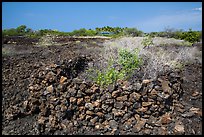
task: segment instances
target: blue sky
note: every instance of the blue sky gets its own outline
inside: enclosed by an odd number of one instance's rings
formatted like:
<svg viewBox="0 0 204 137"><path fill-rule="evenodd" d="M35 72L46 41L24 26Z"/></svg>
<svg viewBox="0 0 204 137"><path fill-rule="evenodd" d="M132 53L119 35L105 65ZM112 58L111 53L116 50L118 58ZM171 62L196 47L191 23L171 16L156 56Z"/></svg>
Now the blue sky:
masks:
<svg viewBox="0 0 204 137"><path fill-rule="evenodd" d="M171 28L187 30L191 28L194 30L202 30L202 2L2 2L2 28L4 29L15 28L21 25L25 25L30 28L34 30L45 29L54 29L67 32L82 28L90 29L94 29L97 27L109 26L114 27L134 27L145 32L161 31L168 27Z"/></svg>

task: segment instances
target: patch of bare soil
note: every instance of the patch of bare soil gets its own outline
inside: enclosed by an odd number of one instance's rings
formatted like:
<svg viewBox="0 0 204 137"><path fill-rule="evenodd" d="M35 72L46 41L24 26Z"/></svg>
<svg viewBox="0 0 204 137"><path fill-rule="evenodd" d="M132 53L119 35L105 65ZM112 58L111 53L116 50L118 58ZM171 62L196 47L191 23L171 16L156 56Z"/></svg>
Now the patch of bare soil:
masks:
<svg viewBox="0 0 204 137"><path fill-rule="evenodd" d="M90 64L96 64L100 58L99 54L103 48L102 43L106 40L99 38L88 39L66 38L59 38L54 40L59 45L43 46L32 44L25 44L27 40L14 43L8 43L11 39L4 40L2 49L6 51L2 57L2 135L60 135L79 134L83 135L87 134L102 135L108 134L113 135L125 135L132 134L136 135L145 134L158 135L162 134L167 135L184 134L189 135L191 134L202 135L202 64L198 63L188 63L182 71L178 71L166 70L157 76L155 80L147 79L143 79L144 71L142 68L136 73L137 77L133 78L128 81L118 81L116 85L110 85L107 89L101 88L90 81L86 81L83 74Z"/></svg>

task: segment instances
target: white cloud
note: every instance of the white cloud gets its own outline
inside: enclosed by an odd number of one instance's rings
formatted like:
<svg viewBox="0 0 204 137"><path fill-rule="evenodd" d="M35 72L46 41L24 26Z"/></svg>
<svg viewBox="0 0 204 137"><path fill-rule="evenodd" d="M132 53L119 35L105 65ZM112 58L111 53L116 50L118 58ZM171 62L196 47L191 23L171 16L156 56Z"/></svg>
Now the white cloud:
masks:
<svg viewBox="0 0 204 137"><path fill-rule="evenodd" d="M192 10L201 11L202 11L202 7L200 8L195 8Z"/></svg>
<svg viewBox="0 0 204 137"><path fill-rule="evenodd" d="M139 22L135 25L139 27L139 29L146 30L154 31L155 30L161 31L162 30L167 26L169 26L175 28L180 28L181 26L185 26L191 28L191 27L196 25L201 28L202 26L202 15L199 11L199 13L195 12L191 12L187 11L188 12L177 12L177 14L175 14L161 15L147 19L148 20L144 20L141 22Z"/></svg>

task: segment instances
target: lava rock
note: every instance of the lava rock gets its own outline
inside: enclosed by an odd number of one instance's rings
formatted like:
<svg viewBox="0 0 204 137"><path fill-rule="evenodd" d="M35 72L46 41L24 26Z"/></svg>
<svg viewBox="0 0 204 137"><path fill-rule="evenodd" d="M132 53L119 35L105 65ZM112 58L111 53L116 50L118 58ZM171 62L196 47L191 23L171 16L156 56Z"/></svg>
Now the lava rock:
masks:
<svg viewBox="0 0 204 137"><path fill-rule="evenodd" d="M135 102L140 100L141 95L139 93L133 92L134 93L130 94L129 99L130 102Z"/></svg>
<svg viewBox="0 0 204 137"><path fill-rule="evenodd" d="M97 112L96 115L101 118L104 116L104 113L100 112Z"/></svg>
<svg viewBox="0 0 204 137"><path fill-rule="evenodd" d="M91 115L91 116L95 114L93 113L95 112L87 110L86 113L87 115Z"/></svg>
<svg viewBox="0 0 204 137"><path fill-rule="evenodd" d="M127 95L124 96L118 97L115 99L118 101L126 101L127 99Z"/></svg>
<svg viewBox="0 0 204 137"><path fill-rule="evenodd" d="M78 98L77 101L77 105L83 105L83 98Z"/></svg>
<svg viewBox="0 0 204 137"><path fill-rule="evenodd" d="M103 101L105 101L107 99L111 99L112 97L110 93L105 93L101 96L100 100Z"/></svg>
<svg viewBox="0 0 204 137"><path fill-rule="evenodd" d="M97 116L95 117L89 121L94 124L98 121L99 118Z"/></svg>
<svg viewBox="0 0 204 137"><path fill-rule="evenodd" d="M142 84L145 85L153 81L150 81L152 80L146 79L142 81Z"/></svg>
<svg viewBox="0 0 204 137"><path fill-rule="evenodd" d="M77 98L73 97L70 97L70 103L75 104L77 102Z"/></svg>
<svg viewBox="0 0 204 137"><path fill-rule="evenodd" d="M102 108L104 111L108 111L107 110L109 107L109 105L102 104Z"/></svg>
<svg viewBox="0 0 204 137"><path fill-rule="evenodd" d="M74 112L75 111L71 110L68 109L65 113L64 117L62 118L68 118L66 119L71 120L72 116L73 118Z"/></svg>
<svg viewBox="0 0 204 137"><path fill-rule="evenodd" d="M132 90L132 86L130 82L126 81L124 81L123 84L122 88L124 91L128 91Z"/></svg>
<svg viewBox="0 0 204 137"><path fill-rule="evenodd" d="M185 117L189 118L193 116L194 116L195 113L193 112L188 112L180 115L185 118L187 118Z"/></svg>
<svg viewBox="0 0 204 137"><path fill-rule="evenodd" d="M184 134L185 132L184 126L182 122L177 122L176 121L174 130L176 134Z"/></svg>
<svg viewBox="0 0 204 137"><path fill-rule="evenodd" d="M115 102L114 105L115 108L119 109L123 109L124 107L124 103L122 102Z"/></svg>
<svg viewBox="0 0 204 137"><path fill-rule="evenodd" d="M97 100L93 102L93 106L96 107L100 107L101 105L101 101L99 100Z"/></svg>
<svg viewBox="0 0 204 137"><path fill-rule="evenodd" d="M61 76L60 80L60 84L63 84L67 79L67 77Z"/></svg>
<svg viewBox="0 0 204 137"><path fill-rule="evenodd" d="M113 107L112 112L114 115L114 117L118 117L118 116L122 117L123 116L125 112L123 110L119 110L114 108Z"/></svg>
<svg viewBox="0 0 204 137"><path fill-rule="evenodd" d="M73 88L69 88L68 91L70 96L72 97L76 97L77 91L77 90Z"/></svg>
<svg viewBox="0 0 204 137"><path fill-rule="evenodd" d="M92 110L90 111L94 110L94 107L92 103L85 103L85 107L89 110Z"/></svg>
<svg viewBox="0 0 204 137"><path fill-rule="evenodd" d="M170 115L168 114L166 114L162 116L161 120L161 124L168 124L172 121Z"/></svg>
<svg viewBox="0 0 204 137"><path fill-rule="evenodd" d="M84 92L86 89L86 85L87 84L83 83L82 84L81 83L79 87L80 91Z"/></svg>
<svg viewBox="0 0 204 137"><path fill-rule="evenodd" d="M76 97L79 98L83 97L85 94L80 90L78 90L77 93Z"/></svg>
<svg viewBox="0 0 204 137"><path fill-rule="evenodd" d="M110 105L114 103L114 99L107 99L107 101L106 99L104 103Z"/></svg>
<svg viewBox="0 0 204 137"><path fill-rule="evenodd" d="M133 89L137 91L140 91L141 87L142 89L142 84L140 83L134 83L133 85Z"/></svg>
<svg viewBox="0 0 204 137"><path fill-rule="evenodd" d="M119 96L121 92L121 90L117 90L112 92L112 97L115 98Z"/></svg>
<svg viewBox="0 0 204 137"><path fill-rule="evenodd" d="M142 102L142 106L145 107L151 106L153 103L154 102Z"/></svg>
<svg viewBox="0 0 204 137"><path fill-rule="evenodd" d="M142 118L140 120L139 119L135 125L134 124L132 131L133 129L133 132L139 133L137 132L141 131L142 127L143 129L146 122L146 120Z"/></svg>
<svg viewBox="0 0 204 137"><path fill-rule="evenodd" d="M112 129L117 129L118 128L118 124L115 120L111 120L110 119L109 124Z"/></svg>
<svg viewBox="0 0 204 137"><path fill-rule="evenodd" d="M85 102L91 102L91 100L90 96L85 96L84 99Z"/></svg>
<svg viewBox="0 0 204 137"><path fill-rule="evenodd" d="M111 114L108 113L104 115L104 118L107 120L112 120L113 119L113 115L110 113Z"/></svg>
<svg viewBox="0 0 204 137"><path fill-rule="evenodd" d="M140 102L136 102L132 105L133 109L137 109L141 107L141 103Z"/></svg>
<svg viewBox="0 0 204 137"><path fill-rule="evenodd" d="M54 90L53 86L51 85L47 87L46 90L48 93L52 93Z"/></svg>

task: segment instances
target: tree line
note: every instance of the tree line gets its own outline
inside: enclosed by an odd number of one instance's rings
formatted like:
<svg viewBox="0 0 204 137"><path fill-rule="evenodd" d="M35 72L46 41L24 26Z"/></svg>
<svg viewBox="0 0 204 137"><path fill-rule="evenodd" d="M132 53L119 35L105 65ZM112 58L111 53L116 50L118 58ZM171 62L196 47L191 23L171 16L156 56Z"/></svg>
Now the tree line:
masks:
<svg viewBox="0 0 204 137"><path fill-rule="evenodd" d="M118 35L122 36L123 35L136 37L134 36L142 36L143 32L135 28L130 28L124 27L126 28L117 27L113 27L107 26L99 28L100 27L98 27L94 29L87 29L83 28L76 30L75 30L71 32L61 32L57 30L47 29L42 29L35 31L30 28L29 29L26 25L22 25L16 28L9 29L5 29L2 31L2 35L5 36L41 36L49 34L57 35L72 36L89 36L104 35L100 32L113 32L109 35L105 34L108 36L114 36Z"/></svg>
<svg viewBox="0 0 204 137"><path fill-rule="evenodd" d="M201 41L202 37L202 31L194 31L191 29L190 29L187 31L179 30L171 28L165 28L164 31L158 32L144 33L143 31L136 29L138 28L133 28L123 27L125 28L119 27L113 27L107 26L101 27L97 27L94 29L87 29L83 28L69 32L62 32L57 30L47 29L42 29L35 31L25 25L20 25L20 26L16 28L6 29L2 30L2 36L21 36L37 38L39 37L39 38L43 36L48 34L52 35L65 36L106 36L110 37L115 38L123 36L129 36L134 37L145 36L147 35L153 37L163 37L180 39L188 41L192 43ZM105 32L107 33L102 33Z"/></svg>

